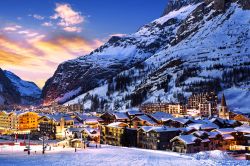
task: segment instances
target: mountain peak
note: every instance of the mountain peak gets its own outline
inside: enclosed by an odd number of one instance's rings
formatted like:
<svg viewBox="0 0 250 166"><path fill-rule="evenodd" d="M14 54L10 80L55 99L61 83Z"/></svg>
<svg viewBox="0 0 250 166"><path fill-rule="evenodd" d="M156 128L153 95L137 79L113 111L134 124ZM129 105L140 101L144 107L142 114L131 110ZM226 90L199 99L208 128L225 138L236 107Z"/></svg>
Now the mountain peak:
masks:
<svg viewBox="0 0 250 166"><path fill-rule="evenodd" d="M167 6L164 11L163 16L168 14L169 12L180 9L181 7L191 4L195 4L200 2L204 0L169 0Z"/></svg>

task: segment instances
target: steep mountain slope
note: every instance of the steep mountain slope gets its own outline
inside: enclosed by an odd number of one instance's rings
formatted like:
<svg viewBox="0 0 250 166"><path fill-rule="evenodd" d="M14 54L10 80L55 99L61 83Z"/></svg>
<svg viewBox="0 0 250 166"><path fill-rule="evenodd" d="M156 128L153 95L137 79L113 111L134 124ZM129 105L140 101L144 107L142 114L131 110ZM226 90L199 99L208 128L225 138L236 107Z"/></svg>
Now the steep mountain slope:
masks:
<svg viewBox="0 0 250 166"><path fill-rule="evenodd" d="M5 105L12 104L19 104L28 105L36 103L38 103L40 99L41 94L41 90L37 87L37 85L32 82L25 81L20 78L13 73L12 72L0 69L0 105L7 104Z"/></svg>
<svg viewBox="0 0 250 166"><path fill-rule="evenodd" d="M246 0L173 0L169 2L170 6L166 8L164 16L141 28L137 33L122 38L127 45L129 37L135 39L141 47L137 47L136 49L144 50L142 54L136 54L139 60L135 63L131 63L130 59L135 55L124 56L124 63L121 64L121 68L111 75L112 79L105 77L101 79L97 78L95 74L90 76L96 78L99 85L92 86L91 91L87 90L79 91L79 93L86 92L65 104L70 104L78 102L91 103L89 107L94 109L98 108L107 110L122 109L139 105L146 102L165 101L184 101L191 93L196 92L208 91L225 92L231 106L239 111L250 111L250 106L245 99L250 97L250 52L249 48L250 42L250 35L249 31L250 23L250 2ZM107 55L105 49L110 49L115 50L115 55L122 56L121 52L127 49L116 49L108 43L90 55L83 57L85 60L84 64L90 59L96 57L97 62L89 64L94 66L99 63L109 68L110 63L114 61L108 56L104 62L100 55ZM144 49L145 43L149 43L159 41L159 37L162 42L158 42L159 46L152 52ZM83 77L91 86L92 84L88 77ZM64 95L63 101L67 101L70 95ZM66 73L58 72L63 77L69 77ZM120 45L120 42L114 41L113 46ZM79 73L83 73L87 70L79 70ZM88 85L82 83L82 87ZM72 93L69 88L68 94ZM58 78L57 82L62 81ZM74 89L80 88L75 86Z"/></svg>
<svg viewBox="0 0 250 166"><path fill-rule="evenodd" d="M142 27L137 33L123 37L114 36L105 44L88 55L62 63L57 69L53 77L48 80L45 85L42 94L42 95L46 104L55 100L61 102L63 102L73 97L97 87L101 85L105 81L112 78L119 73L132 67L137 66L142 62L159 51L163 47L169 43L176 34L173 30L174 29L181 24L181 20L172 19L160 25L158 22L153 22ZM183 15L187 15L189 11L184 11Z"/></svg>

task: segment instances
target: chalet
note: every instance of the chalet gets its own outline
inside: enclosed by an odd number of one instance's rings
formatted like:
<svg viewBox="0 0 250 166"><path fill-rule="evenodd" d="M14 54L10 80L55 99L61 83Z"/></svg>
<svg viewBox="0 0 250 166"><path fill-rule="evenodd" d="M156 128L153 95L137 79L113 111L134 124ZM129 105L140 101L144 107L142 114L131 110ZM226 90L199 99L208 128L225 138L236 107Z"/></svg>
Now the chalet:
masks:
<svg viewBox="0 0 250 166"><path fill-rule="evenodd" d="M156 112L149 115L152 119L154 119L158 124L162 124L166 121L173 118L174 117L170 114L163 112Z"/></svg>
<svg viewBox="0 0 250 166"><path fill-rule="evenodd" d="M224 128L222 129L217 129L216 131L220 133L222 135L223 139L224 140L222 145L223 149L228 150L232 149L230 148L236 145L243 145L245 142L245 138L243 134L243 133L238 131L233 128Z"/></svg>
<svg viewBox="0 0 250 166"><path fill-rule="evenodd" d="M103 120L102 123L103 125L107 125L111 123L115 122L115 115L114 117L113 113L107 112L103 114L99 117Z"/></svg>
<svg viewBox="0 0 250 166"><path fill-rule="evenodd" d="M113 114L115 118L115 122L122 122L126 123L130 122L130 120L128 116L125 112L115 112L117 113L113 113Z"/></svg>
<svg viewBox="0 0 250 166"><path fill-rule="evenodd" d="M117 146L121 146L125 144L125 130L127 126L128 128L128 124L121 122L115 122L105 126L101 126L101 143L106 144Z"/></svg>
<svg viewBox="0 0 250 166"><path fill-rule="evenodd" d="M138 147L146 149L163 150L171 149L171 147L170 140L181 133L181 132L179 129L175 128L169 128L164 126L154 127L146 126L142 126L138 131L137 136L138 134L138 138L137 143Z"/></svg>
<svg viewBox="0 0 250 166"><path fill-rule="evenodd" d="M50 139L56 139L56 123L53 118L49 118L51 117L44 115L38 119L38 132L41 137L44 134L48 135Z"/></svg>
<svg viewBox="0 0 250 166"><path fill-rule="evenodd" d="M236 131L241 132L245 135L248 134L250 134L250 126L248 126L242 125L244 126L236 127L235 129Z"/></svg>
<svg viewBox="0 0 250 166"><path fill-rule="evenodd" d="M129 110L126 112L130 120L137 116L145 115L144 114L144 113L136 109L132 109L130 110Z"/></svg>
<svg viewBox="0 0 250 166"><path fill-rule="evenodd" d="M170 141L172 145L172 151L182 153L194 153L199 152L205 150L209 150L209 146L210 140L208 139L202 140L202 139L197 137L193 135L179 135L181 136L177 136Z"/></svg>
<svg viewBox="0 0 250 166"><path fill-rule="evenodd" d="M142 116L137 116L135 117L131 120L133 128L138 128L140 126L156 126L157 124L154 120L147 115L140 115Z"/></svg>
<svg viewBox="0 0 250 166"><path fill-rule="evenodd" d="M241 124L241 123L235 120L221 119L223 118L215 117L217 118L213 118L209 120L211 122L215 124L221 128L230 128L237 127L243 124Z"/></svg>
<svg viewBox="0 0 250 166"><path fill-rule="evenodd" d="M216 124L212 123L192 123L188 125L188 127L192 127L198 130L209 131L207 132L214 130L214 129L218 129L219 128Z"/></svg>
<svg viewBox="0 0 250 166"><path fill-rule="evenodd" d="M97 142L95 143L100 143L100 131L99 129L95 129L90 127L85 127L83 131L82 130L83 140L92 141Z"/></svg>
<svg viewBox="0 0 250 166"><path fill-rule="evenodd" d="M98 128L101 122L102 124L103 120L101 118L91 115L92 116L88 115L78 115L76 118L84 125L90 126L90 127L94 128Z"/></svg>
<svg viewBox="0 0 250 166"><path fill-rule="evenodd" d="M240 114L237 114L237 115L233 117L233 121L234 120L241 122L243 124L250 125L250 118L248 116Z"/></svg>
<svg viewBox="0 0 250 166"><path fill-rule="evenodd" d="M177 128L179 129L183 132L180 134L185 135L192 134L193 132L198 131L198 130L192 127L185 127L181 128Z"/></svg>
<svg viewBox="0 0 250 166"><path fill-rule="evenodd" d="M54 115L49 115L49 117L53 119L55 121L56 125L56 139L62 139L66 137L66 129L69 128L74 127L74 120L71 116L63 114L56 114Z"/></svg>
<svg viewBox="0 0 250 166"><path fill-rule="evenodd" d="M210 150L218 150L216 149L220 150L223 150L223 146L222 144L224 140L223 139L222 135L218 132L214 131L215 132L207 132L208 136L208 138L210 141Z"/></svg>
<svg viewBox="0 0 250 166"><path fill-rule="evenodd" d="M164 122L164 124L168 126L173 127L179 128L186 127L190 124L194 122L193 121L187 118L171 118L173 119L169 119L169 120Z"/></svg>
<svg viewBox="0 0 250 166"><path fill-rule="evenodd" d="M107 112L103 114L102 114L100 118L104 121L103 122L102 124L106 125L114 122L121 122L128 123L130 120L128 115L124 112L117 112L113 113Z"/></svg>

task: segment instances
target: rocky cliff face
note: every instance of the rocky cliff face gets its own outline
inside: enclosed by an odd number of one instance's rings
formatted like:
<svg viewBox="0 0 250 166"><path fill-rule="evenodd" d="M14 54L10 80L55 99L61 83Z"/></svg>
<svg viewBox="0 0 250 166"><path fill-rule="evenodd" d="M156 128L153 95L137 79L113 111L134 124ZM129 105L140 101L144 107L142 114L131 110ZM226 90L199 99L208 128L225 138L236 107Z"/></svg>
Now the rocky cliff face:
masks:
<svg viewBox="0 0 250 166"><path fill-rule="evenodd" d="M167 5L164 11L163 16L166 15L172 11L178 10L183 7L188 5L195 4L196 4L203 1L204 0L169 0Z"/></svg>
<svg viewBox="0 0 250 166"><path fill-rule="evenodd" d="M0 105L10 105L14 104L25 105L37 104L40 102L41 90L32 82L25 81L20 78L13 73L9 71L4 70L4 72L0 67Z"/></svg>
<svg viewBox="0 0 250 166"><path fill-rule="evenodd" d="M71 100L65 104L70 104L80 102L86 103L86 107L97 109L115 110L119 110L139 105L146 102L183 101L193 92L212 91L221 92L225 93L229 104L236 110L250 111L250 107L246 100L250 95L249 91L250 87L250 52L249 48L250 42L250 35L249 31L250 19L250 12L247 0L232 0L224 1L224 5L218 4L216 0L177 0L170 1L170 5L165 11L164 16L144 26L137 33L122 37L114 37L106 44L90 54L77 59L66 62L59 66L55 74L47 83L43 91L44 97L46 101L51 101L55 99L62 102Z"/></svg>

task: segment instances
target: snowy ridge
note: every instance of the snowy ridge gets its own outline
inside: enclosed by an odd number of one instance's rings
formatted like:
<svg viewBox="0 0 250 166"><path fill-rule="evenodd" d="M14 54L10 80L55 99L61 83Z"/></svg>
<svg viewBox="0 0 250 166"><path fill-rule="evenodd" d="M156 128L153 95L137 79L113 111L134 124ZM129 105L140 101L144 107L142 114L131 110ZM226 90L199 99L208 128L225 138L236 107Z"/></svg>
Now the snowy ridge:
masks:
<svg viewBox="0 0 250 166"><path fill-rule="evenodd" d="M81 82L82 91L78 97L65 103L65 104L82 103L87 103L87 107L93 109L108 110L123 110L131 107L135 107L143 103L158 102L183 102L190 94L206 91L214 91L220 94L224 92L228 101L229 107L236 111L250 112L250 107L248 103L245 99L249 98L250 81L250 49L249 51L250 39L249 27L250 21L250 10L246 7L242 6L242 1L226 2L225 10L218 10L213 0L205 1L194 1L182 4L162 17L142 27L138 32L121 38L117 37L111 38L110 41L89 55L82 57L77 60L70 61L73 63L80 63L72 69L64 70L54 73L61 75L52 79L57 83L58 81L64 82L60 77L71 77L72 73L76 74L75 70L79 65L87 67L78 70L82 72L91 73L89 69L93 67L96 72L91 75L86 75L80 74L76 79L87 79L88 83ZM79 87L74 85L72 89L66 88L64 94ZM95 68L100 64L106 68ZM97 72L105 73L101 78ZM87 88L91 83L96 85ZM130 49L134 46L135 53ZM109 53L111 58L107 58ZM97 60L92 63L92 59ZM134 61L130 59L138 59Z"/></svg>
<svg viewBox="0 0 250 166"><path fill-rule="evenodd" d="M150 24L162 25L171 20L181 20L177 24L166 26L173 31L171 36L175 36L169 44L165 45L163 49L147 59L143 64L144 69L132 68L119 74L118 76L126 76L131 80L135 80L127 84L125 90L115 90L110 93L110 83L94 89L66 103L71 104L85 100L89 100L87 96L97 96L102 100L107 101L106 107L112 110L118 109L122 110L129 107L134 106L131 102L131 94L139 94L146 89L147 95L141 102L154 102L159 101L166 102L178 100L178 95L183 95L187 97L191 94L190 87L195 86L201 82L213 82L220 79L220 89L212 89L218 91L225 90L225 93L228 98L228 102L231 107L238 111L250 112L249 104L243 98L247 99L249 97L249 79L239 80L237 84L233 83L224 82L227 78L227 72L242 68L247 70L250 59L250 51L247 47L250 45L249 36L249 26L250 14L249 10L244 10L236 3L232 3L226 11L221 13L214 10L213 3L206 4L202 3L194 5L188 5L173 11ZM134 34L146 40L145 36L153 36L150 34L156 34L158 30L157 26L149 27L145 26ZM183 77L188 70L193 70L193 73L187 73L187 78ZM183 34L190 34L184 37ZM111 83L115 86L116 82ZM177 38L183 38L181 41Z"/></svg>
<svg viewBox="0 0 250 166"><path fill-rule="evenodd" d="M43 89L43 93L42 95L45 100L45 103L48 103L58 98L63 98L64 94L74 90L81 86L81 93L84 93L101 85L107 80L111 79L122 71L127 70L141 63L153 55L158 52L170 43L171 39L176 35L176 31L172 31L179 26L182 20L175 19L167 21L164 25L160 24L156 21L142 27L137 33L121 37L114 36L105 44L88 55L80 57L76 59L65 62L60 65L59 66L53 77L48 80ZM187 14L187 9L179 12L186 12Z"/></svg>
<svg viewBox="0 0 250 166"><path fill-rule="evenodd" d="M25 105L38 104L40 101L41 91L37 85L32 82L26 81L23 80L13 73L9 71L4 70L4 72L0 67L0 105L7 105L18 104Z"/></svg>
<svg viewBox="0 0 250 166"><path fill-rule="evenodd" d="M7 71L5 70L4 72L9 79L10 79L13 84L18 90L19 91L21 96L28 96L40 98L41 92L40 88L35 84L33 82L25 81L20 78L13 73L9 71Z"/></svg>

